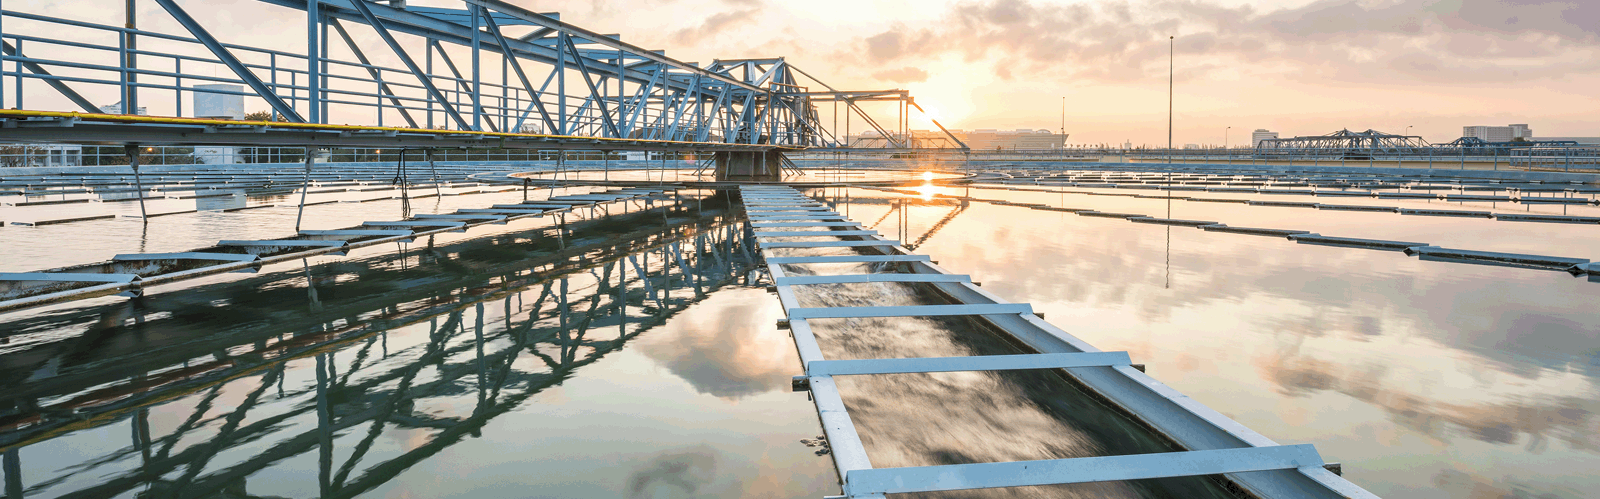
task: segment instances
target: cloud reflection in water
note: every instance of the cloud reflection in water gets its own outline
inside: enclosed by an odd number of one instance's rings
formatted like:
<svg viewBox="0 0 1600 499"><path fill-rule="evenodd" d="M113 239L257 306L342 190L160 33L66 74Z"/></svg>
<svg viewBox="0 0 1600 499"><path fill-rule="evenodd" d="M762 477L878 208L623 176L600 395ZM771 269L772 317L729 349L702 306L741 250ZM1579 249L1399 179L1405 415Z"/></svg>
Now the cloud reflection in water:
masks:
<svg viewBox="0 0 1600 499"><path fill-rule="evenodd" d="M775 328L776 319L781 318L781 311L774 297L759 289L728 289L710 296L652 334L636 342L644 353L693 386L699 392L726 399L735 399L772 391L789 389L790 376L800 373L792 343L785 334Z"/></svg>

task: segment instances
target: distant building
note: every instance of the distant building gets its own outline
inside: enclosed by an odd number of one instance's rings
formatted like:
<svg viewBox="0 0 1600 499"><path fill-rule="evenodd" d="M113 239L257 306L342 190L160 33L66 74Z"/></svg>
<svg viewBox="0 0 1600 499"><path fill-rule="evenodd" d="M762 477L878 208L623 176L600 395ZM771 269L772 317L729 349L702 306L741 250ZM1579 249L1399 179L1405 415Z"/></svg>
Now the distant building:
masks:
<svg viewBox="0 0 1600 499"><path fill-rule="evenodd" d="M1510 142L1516 140L1533 140L1533 134L1527 124L1513 124L1506 126L1464 126L1463 131L1463 137L1477 138L1489 142Z"/></svg>
<svg viewBox="0 0 1600 499"><path fill-rule="evenodd" d="M1198 144L1185 144L1183 148L1187 150L1196 149L1200 149L1200 145Z"/></svg>
<svg viewBox="0 0 1600 499"><path fill-rule="evenodd" d="M71 144L0 144L0 166L39 167L82 166L82 146Z"/></svg>
<svg viewBox="0 0 1600 499"><path fill-rule="evenodd" d="M199 118L241 120L245 116L244 107L244 97L245 87L239 85L223 84L194 85L193 100L194 117Z"/></svg>
<svg viewBox="0 0 1600 499"><path fill-rule="evenodd" d="M194 86L193 101L194 118L239 120L244 118L243 99L244 87L240 85L222 84L209 84ZM204 164L231 164L244 162L238 148L230 146L212 146L210 147L195 147L194 152L195 159Z"/></svg>
<svg viewBox="0 0 1600 499"><path fill-rule="evenodd" d="M1266 129L1257 129L1251 134L1252 142L1252 147L1259 147L1261 141L1269 139L1275 139L1279 138L1279 133L1270 131Z"/></svg>
<svg viewBox="0 0 1600 499"><path fill-rule="evenodd" d="M126 114L123 110L123 103L119 101L117 103L101 106L99 109L100 112L106 114ZM147 115L147 108L143 107L137 107L135 115Z"/></svg>

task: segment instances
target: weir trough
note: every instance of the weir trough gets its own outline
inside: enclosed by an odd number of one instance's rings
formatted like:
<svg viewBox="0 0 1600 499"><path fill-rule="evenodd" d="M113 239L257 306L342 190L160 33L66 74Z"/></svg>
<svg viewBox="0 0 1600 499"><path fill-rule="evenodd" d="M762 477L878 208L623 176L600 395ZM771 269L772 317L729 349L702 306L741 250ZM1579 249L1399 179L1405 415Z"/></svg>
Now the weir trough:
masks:
<svg viewBox="0 0 1600 499"><path fill-rule="evenodd" d="M761 253L787 319L804 371L792 385L812 394L846 498L885 498L887 494L1012 487L1222 474L1248 493L1267 498L1372 498L1376 496L1336 475L1311 445L1280 445L1149 377L1123 352L1103 352L1043 320L1029 305L1008 302L978 287L966 277L952 274L928 260L876 234L847 236L878 244L857 248L879 254L794 257L779 256L773 242L760 241ZM874 468L833 378L846 375L1008 370L1016 369L1058 369L1136 420L1187 450L1180 452L1025 461L888 468ZM1032 354L964 357L825 360L809 321L867 317L925 317L929 316L969 316L981 319L1037 353ZM838 282L913 282L931 286L957 304L941 305L800 308L794 286ZM904 262L909 273L829 276L789 276L783 264ZM741 186L747 210L783 204L815 204L793 188L776 186ZM831 227L828 222L795 222L783 226ZM753 231L755 239L781 237L782 232ZM873 334L868 329L851 334Z"/></svg>

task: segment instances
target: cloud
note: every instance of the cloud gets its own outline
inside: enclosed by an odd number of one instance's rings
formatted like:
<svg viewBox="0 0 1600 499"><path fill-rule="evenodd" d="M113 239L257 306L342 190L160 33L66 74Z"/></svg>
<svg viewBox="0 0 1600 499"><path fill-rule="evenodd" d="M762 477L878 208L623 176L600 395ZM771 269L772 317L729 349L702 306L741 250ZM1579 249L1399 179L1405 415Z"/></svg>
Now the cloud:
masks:
<svg viewBox="0 0 1600 499"><path fill-rule="evenodd" d="M909 83L922 82L927 80L929 76L927 72L919 68L907 66L897 69L892 69L873 73L871 77L881 80L899 83Z"/></svg>
<svg viewBox="0 0 1600 499"><path fill-rule="evenodd" d="M697 26L682 29L674 32L671 38L676 41L683 44L694 44L717 34L738 23L753 19L759 8L750 8L742 10L720 12L707 17L703 23ZM745 3L743 2L729 2L733 3Z"/></svg>
<svg viewBox="0 0 1600 499"><path fill-rule="evenodd" d="M1250 6L1228 7L1206 0L1159 0L1056 4L1035 0L967 0L951 6L940 22L917 28L899 25L860 39L858 47L869 63L885 64L950 56L972 61L989 60L1016 70L1100 81L1132 81L1165 72L1169 35L1182 61L1180 72L1228 71L1243 64L1297 78L1370 81L1399 72L1414 80L1445 82L1506 82L1600 71L1595 55L1600 55L1600 2L1533 0L1391 0L1323 0L1295 8L1261 11Z"/></svg>

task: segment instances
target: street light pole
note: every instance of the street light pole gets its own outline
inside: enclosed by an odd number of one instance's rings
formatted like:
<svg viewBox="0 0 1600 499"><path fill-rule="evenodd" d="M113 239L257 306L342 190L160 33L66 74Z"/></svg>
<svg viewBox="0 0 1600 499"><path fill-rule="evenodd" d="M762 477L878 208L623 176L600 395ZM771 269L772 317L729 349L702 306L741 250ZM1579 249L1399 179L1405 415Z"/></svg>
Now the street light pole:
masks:
<svg viewBox="0 0 1600 499"><path fill-rule="evenodd" d="M1169 36L1169 110L1168 143L1168 152L1170 156L1173 152L1173 97L1174 81L1175 55L1175 36Z"/></svg>
<svg viewBox="0 0 1600 499"><path fill-rule="evenodd" d="M1231 126L1225 127L1224 144L1223 152L1227 155L1228 162L1231 162L1231 154L1228 149L1228 135L1231 130Z"/></svg>

